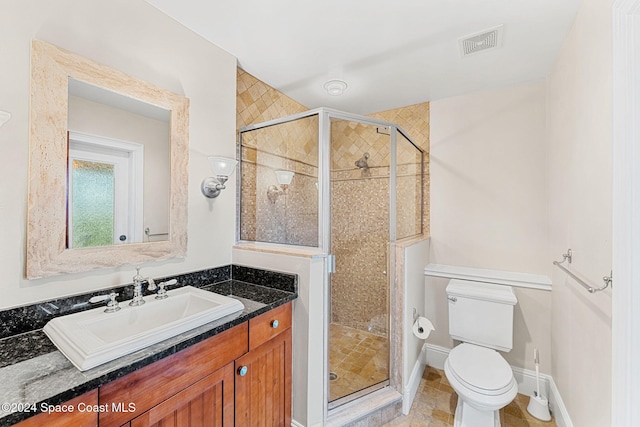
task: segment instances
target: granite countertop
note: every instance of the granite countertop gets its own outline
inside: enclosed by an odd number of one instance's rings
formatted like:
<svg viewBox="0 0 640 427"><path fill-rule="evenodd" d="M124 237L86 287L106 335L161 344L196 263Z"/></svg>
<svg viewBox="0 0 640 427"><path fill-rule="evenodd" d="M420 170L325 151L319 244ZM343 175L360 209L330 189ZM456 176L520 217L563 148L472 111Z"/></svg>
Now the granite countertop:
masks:
<svg viewBox="0 0 640 427"><path fill-rule="evenodd" d="M179 335L86 371L79 371L49 340L40 328L0 339L0 405L0 427L11 425L37 413L40 408L62 403L182 350L215 335L247 321L252 318L297 298L297 282L293 287L287 286L279 289L238 280L231 279L215 283L206 284L184 281L177 286L192 285L240 300L245 306L243 311L222 318ZM243 279L256 279L250 270L248 276L244 274ZM17 411L25 404L31 405L23 411Z"/></svg>

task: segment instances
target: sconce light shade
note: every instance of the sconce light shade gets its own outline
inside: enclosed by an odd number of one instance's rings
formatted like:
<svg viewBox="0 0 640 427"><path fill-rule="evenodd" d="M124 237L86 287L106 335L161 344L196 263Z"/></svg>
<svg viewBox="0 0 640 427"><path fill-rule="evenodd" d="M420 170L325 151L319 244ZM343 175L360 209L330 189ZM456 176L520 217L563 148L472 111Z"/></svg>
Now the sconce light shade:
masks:
<svg viewBox="0 0 640 427"><path fill-rule="evenodd" d="M295 172L283 170L276 170L275 172L277 180L280 185L289 185L291 182Z"/></svg>
<svg viewBox="0 0 640 427"><path fill-rule="evenodd" d="M291 171L281 170L276 170L275 172L277 181L279 185L279 187L275 185L269 185L267 192L267 196L270 202L274 204L280 195L284 195L288 188L289 184L290 184L295 173Z"/></svg>
<svg viewBox="0 0 640 427"><path fill-rule="evenodd" d="M234 172L237 162L235 159L220 157L210 156L212 157L208 157L211 167L215 175L219 175L228 177Z"/></svg>
<svg viewBox="0 0 640 427"><path fill-rule="evenodd" d="M237 162L235 159L212 156L208 158L215 177L209 177L204 179L201 184L201 190L204 196L208 198L214 198L218 196L222 190L226 188L225 184L229 177L234 172Z"/></svg>

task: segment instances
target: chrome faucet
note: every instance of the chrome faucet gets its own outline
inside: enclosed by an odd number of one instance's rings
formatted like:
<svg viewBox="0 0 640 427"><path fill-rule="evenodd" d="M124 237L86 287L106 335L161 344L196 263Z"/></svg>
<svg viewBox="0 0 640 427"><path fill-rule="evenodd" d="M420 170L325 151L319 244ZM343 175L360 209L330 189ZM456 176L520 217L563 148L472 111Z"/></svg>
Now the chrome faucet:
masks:
<svg viewBox="0 0 640 427"><path fill-rule="evenodd" d="M147 281L148 285L148 290L152 291L156 289L155 283L152 279L144 277L140 275L140 267L136 267L136 274L133 278L133 282L134 290L133 298L128 305L133 306L139 306L144 304L145 300L143 299L142 284Z"/></svg>

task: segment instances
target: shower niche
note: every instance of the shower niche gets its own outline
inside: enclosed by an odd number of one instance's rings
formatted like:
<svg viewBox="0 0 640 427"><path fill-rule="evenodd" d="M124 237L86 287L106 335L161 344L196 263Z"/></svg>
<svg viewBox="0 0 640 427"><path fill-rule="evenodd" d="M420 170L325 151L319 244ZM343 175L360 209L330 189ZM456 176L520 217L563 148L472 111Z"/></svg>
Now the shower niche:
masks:
<svg viewBox="0 0 640 427"><path fill-rule="evenodd" d="M393 123L320 107L303 113L244 127L239 130L238 156L239 166L237 241L242 242L261 242L288 246L288 250L315 248L334 261L335 266L325 282L325 311L326 407L329 411L366 394L389 386L396 387L393 367L399 350L395 341L388 338L399 334L393 329L398 327L390 317L390 308L396 295L395 267L393 245L398 240L421 235L423 231L424 187L424 153L399 126Z"/></svg>

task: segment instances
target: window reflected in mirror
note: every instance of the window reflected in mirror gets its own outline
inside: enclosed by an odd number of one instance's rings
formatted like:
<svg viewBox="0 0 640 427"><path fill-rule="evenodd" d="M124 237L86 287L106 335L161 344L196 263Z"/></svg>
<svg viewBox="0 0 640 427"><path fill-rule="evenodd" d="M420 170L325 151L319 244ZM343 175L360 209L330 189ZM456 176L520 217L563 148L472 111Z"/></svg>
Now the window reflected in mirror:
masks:
<svg viewBox="0 0 640 427"><path fill-rule="evenodd" d="M68 239L67 248L77 248L109 245L114 244L114 229L115 193L114 189L115 175L115 165L107 163L94 162L77 159L72 159L69 177L70 194L69 201L69 216Z"/></svg>

